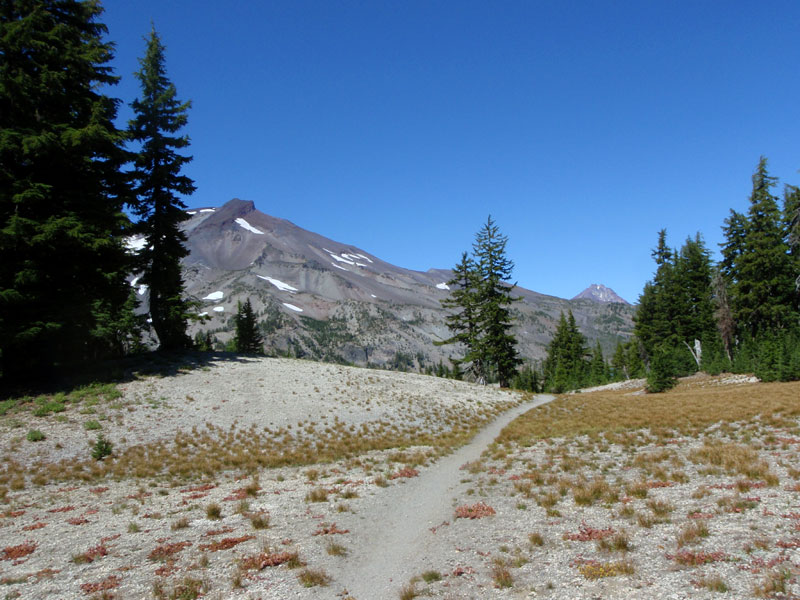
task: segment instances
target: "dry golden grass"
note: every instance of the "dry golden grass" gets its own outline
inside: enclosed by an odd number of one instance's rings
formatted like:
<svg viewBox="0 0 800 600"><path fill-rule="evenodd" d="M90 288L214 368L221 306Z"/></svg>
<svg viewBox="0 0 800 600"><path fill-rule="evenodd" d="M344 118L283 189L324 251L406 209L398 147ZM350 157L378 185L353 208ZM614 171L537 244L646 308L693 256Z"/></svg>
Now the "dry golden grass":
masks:
<svg viewBox="0 0 800 600"><path fill-rule="evenodd" d="M532 409L507 426L497 440L502 444L516 443L524 446L545 438L587 435L596 437L603 436L607 441L631 445L631 431L646 429L658 437L673 437L677 435L697 435L715 423L747 422L759 415L762 425L778 426L795 426L789 419L800 416L800 382L780 383L764 383L718 386L713 384L714 379L707 379L705 387L694 383L683 383L666 393L633 395L625 391L598 392L560 397L551 403Z"/></svg>
<svg viewBox="0 0 800 600"><path fill-rule="evenodd" d="M166 475L175 479L184 480L208 477L224 471L256 472L264 468L309 465L356 457L372 451L413 447L430 447L428 454L414 453L401 455L411 464L423 464L428 457L444 454L468 442L479 429L516 403L504 402L491 406L485 405L466 410L462 407L436 407L423 414L408 414L391 423L382 420L363 423L358 427L337 421L323 430L316 430L310 424L301 432L290 427L273 430L257 427L224 429L208 423L204 428L178 432L171 441L159 441L115 449L114 455L103 461L77 458L55 462L41 461L30 466L23 465L8 454L0 464L0 495L9 488L13 490L25 489L27 479L37 485L63 481L95 481L110 476L116 478L150 478ZM257 495L257 483L247 489L248 495ZM320 474L312 468L308 472L310 481Z"/></svg>

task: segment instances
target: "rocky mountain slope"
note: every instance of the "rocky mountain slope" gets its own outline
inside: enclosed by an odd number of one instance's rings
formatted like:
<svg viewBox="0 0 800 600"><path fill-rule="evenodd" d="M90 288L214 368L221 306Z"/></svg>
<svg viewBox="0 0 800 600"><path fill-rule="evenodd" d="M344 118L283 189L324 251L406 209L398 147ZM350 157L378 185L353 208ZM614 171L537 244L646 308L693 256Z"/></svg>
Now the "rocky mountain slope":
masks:
<svg viewBox="0 0 800 600"><path fill-rule="evenodd" d="M202 303L201 313L209 318L207 323L194 325L191 333L209 330L221 343L231 338L237 303L249 298L257 313L268 350L304 357L420 370L446 360L455 349L433 345L449 336L440 302L448 293L449 270L432 269L424 273L395 266L355 246L335 241L258 211L252 202L234 199L219 207L190 210L191 219L185 223L190 253L183 265L187 292ZM592 345L598 339L606 350L611 352L618 339L627 339L632 329L633 308L622 304L601 304L583 300L569 301L517 287L516 294L523 299L515 305L519 351L527 360L541 359L561 312L570 309ZM146 300L147 290L139 286L140 298Z"/></svg>

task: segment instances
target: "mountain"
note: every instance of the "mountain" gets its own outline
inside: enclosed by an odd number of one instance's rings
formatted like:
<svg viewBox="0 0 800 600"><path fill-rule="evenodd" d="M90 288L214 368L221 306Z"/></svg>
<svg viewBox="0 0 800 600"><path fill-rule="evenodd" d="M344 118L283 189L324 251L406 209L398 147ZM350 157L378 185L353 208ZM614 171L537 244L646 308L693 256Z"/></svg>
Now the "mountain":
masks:
<svg viewBox="0 0 800 600"><path fill-rule="evenodd" d="M433 343L449 337L440 301L447 296L451 272L446 269L415 271L392 265L364 250L303 229L290 222L259 212L252 202L235 199L217 208L210 207L188 211L191 219L184 223L189 254L183 261L186 292L203 306L199 312L209 318L205 324L194 324L189 332L210 331L221 343L231 339L238 302L249 298L258 318L268 351L332 361L418 369L444 362L457 350L451 346L437 346ZM618 340L630 337L633 309L627 305L573 302L517 287L514 293L523 299L514 305L518 348L523 358L542 359L561 312L572 309L577 322L592 346L598 339L609 356ZM141 299L146 301L147 289L133 280ZM132 249L142 241L129 240Z"/></svg>
<svg viewBox="0 0 800 600"><path fill-rule="evenodd" d="M619 303L629 305L629 303L618 295L612 289L600 284L592 284L571 300L580 300L582 299L600 303Z"/></svg>

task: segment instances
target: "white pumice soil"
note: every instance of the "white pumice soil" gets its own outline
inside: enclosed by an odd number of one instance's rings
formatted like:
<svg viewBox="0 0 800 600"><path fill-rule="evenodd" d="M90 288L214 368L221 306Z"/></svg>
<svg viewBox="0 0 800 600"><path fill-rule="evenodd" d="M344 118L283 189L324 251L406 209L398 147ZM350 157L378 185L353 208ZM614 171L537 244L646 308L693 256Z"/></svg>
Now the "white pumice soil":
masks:
<svg viewBox="0 0 800 600"><path fill-rule="evenodd" d="M554 399L418 375L350 368L288 359L220 360L170 377L147 377L120 384L123 397L86 415L78 404L57 415L35 418L28 411L9 414L0 419L0 443L5 457L27 465L73 458L86 460L97 432L83 429L87 418L98 419L116 454L139 444L171 444L177 431L201 431L207 424L244 433L252 426L301 432L313 422L319 432L336 420L372 431L388 423L446 436L449 424L436 418L454 409L483 425L472 441L443 455L432 445L375 450L332 462L260 469L246 474L236 468L189 480L161 477L52 482L9 490L0 509L0 598L148 598L337 599L378 600L417 596L450 599L552 598L733 599L757 597L759 585L771 598L800 598L800 455L800 427L760 428L749 442L780 480L778 486L713 471L688 459L692 450L703 446L698 438L677 436L666 443L628 447L586 438L550 438L505 449L492 444L502 428L520 414ZM621 495L579 506L565 482L602 478ZM678 547L678 534L693 523L704 523L709 533ZM595 538L625 533L629 550L603 549ZM708 385L750 385L756 395L760 384L738 377L708 379ZM637 459L660 453L664 459L647 463L649 470L662 466L667 475L655 478ZM300 576L318 572L326 584L305 587ZM479 519L459 518L467 507L492 513ZM305 566L269 564L294 553ZM28 442L24 435L34 427L47 435L44 441ZM635 482L645 482L646 497L628 493ZM252 517L268 518L268 528L255 529ZM208 517L211 504L220 506L220 519ZM632 402L645 402L648 396L624 396ZM717 577L727 591L710 589ZM191 587L201 588L203 596L192 595ZM718 429L709 427L706 442Z"/></svg>

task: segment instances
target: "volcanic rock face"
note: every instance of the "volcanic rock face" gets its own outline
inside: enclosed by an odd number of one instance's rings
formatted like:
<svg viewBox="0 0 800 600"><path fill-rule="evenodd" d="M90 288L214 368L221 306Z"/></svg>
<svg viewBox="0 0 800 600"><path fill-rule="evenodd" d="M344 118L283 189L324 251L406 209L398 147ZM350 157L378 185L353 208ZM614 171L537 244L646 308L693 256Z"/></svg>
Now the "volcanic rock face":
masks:
<svg viewBox="0 0 800 600"><path fill-rule="evenodd" d="M571 300L583 299L601 303L619 303L628 305L629 303L618 295L612 289L600 284L592 284Z"/></svg>
<svg viewBox="0 0 800 600"><path fill-rule="evenodd" d="M209 330L222 342L231 338L237 302L249 298L259 319L267 350L320 359L415 369L443 362L457 349L450 346L434 346L434 342L449 338L440 301L448 295L449 270L433 269L423 273L392 265L361 249L335 241L258 211L252 202L235 199L218 208L205 208L188 211L192 218L184 224L190 255L184 259L184 277L187 293L202 303L201 313L211 319L190 331ZM516 287L515 294L523 299L514 305L519 354L528 359L542 358L561 311L572 310L578 323L592 345L597 340L610 352L618 339L627 339L632 329L632 308L626 305L572 302Z"/></svg>

